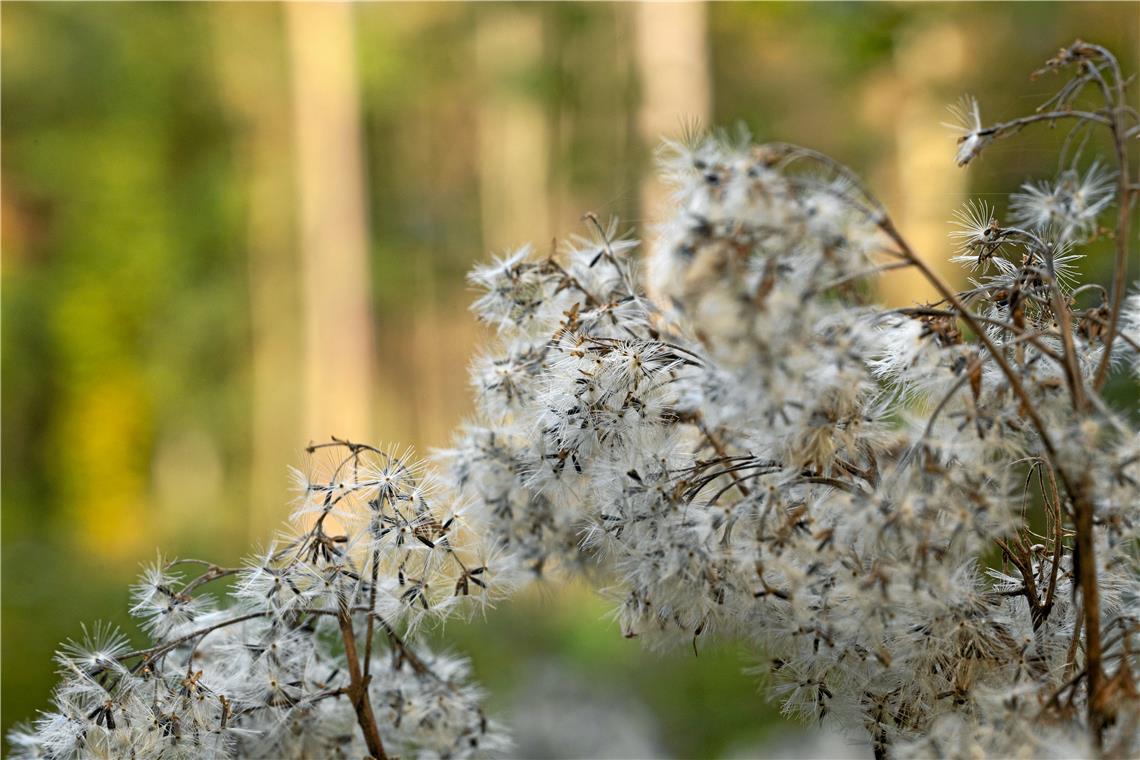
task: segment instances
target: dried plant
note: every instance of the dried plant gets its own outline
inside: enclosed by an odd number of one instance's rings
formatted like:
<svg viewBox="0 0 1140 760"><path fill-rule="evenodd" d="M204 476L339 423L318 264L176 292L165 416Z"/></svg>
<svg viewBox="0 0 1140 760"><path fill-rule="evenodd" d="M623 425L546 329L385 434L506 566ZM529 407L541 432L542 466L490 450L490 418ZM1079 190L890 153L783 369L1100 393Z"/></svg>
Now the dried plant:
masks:
<svg viewBox="0 0 1140 760"><path fill-rule="evenodd" d="M1140 753L1137 643L1140 440L1134 410L1112 410L1101 395L1110 374L1140 374L1140 293L1125 298L1131 202L1138 189L1126 149L1140 134L1118 62L1105 48L1077 41L1038 73L1069 74L1055 96L1029 116L985 127L977 101L965 101L957 161L964 166L994 143L1033 125L1073 124L1056 182L1026 184L1005 213L979 202L962 209L953 235L959 260L972 271L969 289L957 292L912 250L882 205L849 169L801 147L708 137L667 145L662 161L677 203L642 271L631 254L637 243L589 215L590 235L545 258L524 249L473 271L477 316L497 328L497 343L471 367L479 414L430 470L397 453L337 440L315 447L289 533L240 568L161 561L144 574L133 610L154 643L141 651L106 629L62 649L55 711L9 737L23 757L346 756L497 754L507 739L485 716L462 662L428 653L413 637L425 622L480 609L533 576L583 572L610 583L625 636L695 647L717 632L754 640L784 712L868 735L876 756L1135 756ZM879 272L914 269L939 292L938 302L886 310L868 300ZM1108 287L1079 281L1081 246L1102 235L1115 241L1114 274ZM1082 156L1086 135L1101 129L1112 138L1111 167ZM208 583L237 576L226 607L202 594Z"/></svg>

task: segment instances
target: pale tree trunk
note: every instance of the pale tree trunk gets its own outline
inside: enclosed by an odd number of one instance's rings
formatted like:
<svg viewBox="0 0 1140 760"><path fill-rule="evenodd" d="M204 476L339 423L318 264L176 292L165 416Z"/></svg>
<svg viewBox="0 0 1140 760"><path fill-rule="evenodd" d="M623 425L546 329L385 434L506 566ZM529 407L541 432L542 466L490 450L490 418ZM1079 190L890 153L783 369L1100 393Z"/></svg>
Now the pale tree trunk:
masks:
<svg viewBox="0 0 1140 760"><path fill-rule="evenodd" d="M895 192L890 204L893 216L915 250L933 270L951 282L961 280L961 270L949 261L948 222L954 210L965 201L968 190L968 174L954 163L954 133L942 124L950 120L944 98L938 95L939 85L961 80L969 53L968 44L961 29L950 23L945 22L913 29L903 35L895 55L895 73L899 96L890 118L895 132L894 168ZM908 268L885 276L880 283L880 294L887 305L907 305L936 298L934 290L920 273Z"/></svg>
<svg viewBox="0 0 1140 760"><path fill-rule="evenodd" d="M286 49L277 24L283 9L274 5L218 4L211 8L219 89L236 137L236 165L244 189L247 226L245 244L248 267L251 338L251 441L249 530L254 537L263 536L280 522L286 487L286 463L299 462L299 452L305 442L301 432L302 407L300 331L300 288L293 221L294 193L289 159L291 151Z"/></svg>
<svg viewBox="0 0 1140 760"><path fill-rule="evenodd" d="M305 404L303 436L316 440L337 436L371 441L374 433L372 398L374 359L373 321L358 82L354 41L353 6L342 3L288 3L286 10L292 81L293 119L303 295Z"/></svg>
<svg viewBox="0 0 1140 760"><path fill-rule="evenodd" d="M707 4L703 3L642 3L636 4L635 41L637 68L642 97L638 114L638 125L643 144L653 149L667 136L677 136L686 125L695 124L709 126L712 106L712 92L709 64ZM650 223L662 219L667 210L667 192L654 171L647 171L641 186L640 198L641 216Z"/></svg>

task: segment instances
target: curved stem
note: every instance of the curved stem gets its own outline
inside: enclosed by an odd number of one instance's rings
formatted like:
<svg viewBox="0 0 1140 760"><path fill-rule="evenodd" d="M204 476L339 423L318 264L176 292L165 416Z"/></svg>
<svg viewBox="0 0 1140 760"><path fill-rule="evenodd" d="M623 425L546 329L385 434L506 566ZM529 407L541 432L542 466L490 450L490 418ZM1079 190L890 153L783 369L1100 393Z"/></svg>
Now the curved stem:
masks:
<svg viewBox="0 0 1140 760"><path fill-rule="evenodd" d="M345 658L349 669L350 683L347 691L356 712L358 722L371 756L376 760L386 760L387 756L380 737L370 700L368 688L370 678L363 675L358 657L355 634L349 610L343 605L337 614L337 618L345 648Z"/></svg>
<svg viewBox="0 0 1140 760"><path fill-rule="evenodd" d="M1083 621L1086 633L1086 667L1088 691L1088 722L1099 750L1106 721L1101 695L1103 680L1099 596L1093 530L1093 505L1089 470L1083 471L1075 481L1061 465L1057 451L1044 421L1021 381L1015 373L1002 352L996 347L952 289L916 255L888 217L879 226L915 264L917 268L971 328L1005 376L1015 394L1021 402L1022 410L1038 433L1050 464L1054 467L1073 502L1075 517L1077 578L1082 597Z"/></svg>
<svg viewBox="0 0 1140 760"><path fill-rule="evenodd" d="M996 347L973 314L944 280L940 277L918 256L898 231L889 217L884 217L879 226L892 240L954 310L968 325L989 353L1002 372L1014 393L1021 403L1023 411L1035 428L1051 461L1057 462L1056 449L1040 414L1021 381L1009 364L1003 353Z"/></svg>
<svg viewBox="0 0 1140 760"><path fill-rule="evenodd" d="M1105 350L1093 379L1092 386L1094 391L1099 391L1106 381L1111 363L1111 355L1127 282L1128 237L1130 233L1132 182L1126 142L1127 127L1125 120L1127 113L1124 96L1124 82L1119 65L1112 53L1104 48L1095 45L1091 47L1112 67L1115 90L1115 102L1106 102L1112 113L1110 127L1113 137L1117 166L1118 213L1115 231L1115 253L1110 305L1108 333L1105 339Z"/></svg>

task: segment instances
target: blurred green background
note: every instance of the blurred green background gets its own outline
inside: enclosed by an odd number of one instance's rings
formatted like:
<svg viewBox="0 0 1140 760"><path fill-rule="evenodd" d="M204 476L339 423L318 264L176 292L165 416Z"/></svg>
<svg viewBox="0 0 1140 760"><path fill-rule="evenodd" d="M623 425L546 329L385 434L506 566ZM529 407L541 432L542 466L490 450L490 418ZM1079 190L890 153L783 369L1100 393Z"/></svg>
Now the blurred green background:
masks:
<svg viewBox="0 0 1140 760"><path fill-rule="evenodd" d="M7 3L2 5L2 471L2 721L4 730L48 704L55 644L79 633L80 621L125 621L129 582L156 550L232 563L269 535L288 510L286 465L300 462L305 443L333 434L412 444L422 451L449 443L449 431L470 410L464 369L482 334L468 315L464 273L481 256L533 239L539 248L576 231L586 210L647 226L658 214L662 191L651 178L653 146L689 121L749 127L759 139L785 139L825 150L866 174L931 261L946 258L946 218L970 191L996 202L1027 178L1053 174L1060 135L1043 130L996 147L967 172L954 168L945 106L964 92L977 93L987 120L1030 112L1056 85L1026 75L1075 36L1106 44L1136 71L1140 12L1137 4L751 4L675 5ZM790 732L742 671L758 657L733 644L654 655L621 638L592 591L542 588L472 625L450 624L437 638L471 655L499 713L520 725L520 754L588 755L604 751L561 738L575 721L590 726L613 755L752 756ZM898 278L884 283L884 298L906 302L923 297L915 283ZM1094 246L1088 266L1101 272L1105 257Z"/></svg>

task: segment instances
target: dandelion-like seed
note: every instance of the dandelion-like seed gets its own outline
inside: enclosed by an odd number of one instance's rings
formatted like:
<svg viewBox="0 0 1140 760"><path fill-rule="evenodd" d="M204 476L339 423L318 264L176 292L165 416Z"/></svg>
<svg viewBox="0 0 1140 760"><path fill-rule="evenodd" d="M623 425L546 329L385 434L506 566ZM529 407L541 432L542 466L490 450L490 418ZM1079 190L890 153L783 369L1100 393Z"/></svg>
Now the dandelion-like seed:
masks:
<svg viewBox="0 0 1140 760"><path fill-rule="evenodd" d="M974 269L980 268L999 251L1004 240L1002 228L994 216L994 208L984 201L971 200L962 208L954 212L954 219L952 223L956 228L949 233L950 238L955 241L958 254L952 261L964 263Z"/></svg>
<svg viewBox="0 0 1140 760"><path fill-rule="evenodd" d="M1098 215L1113 201L1115 194L1115 176L1098 162L1093 162L1082 176L1076 169L1064 170L1055 182L1028 182L1023 185L1021 192L1012 194L1010 203L1011 219L1015 224L1036 230L1057 229L1063 240L1080 243L1085 241L1095 232Z"/></svg>
<svg viewBox="0 0 1140 760"><path fill-rule="evenodd" d="M965 166L983 151L986 146L992 141L992 137L985 130L981 117L979 103L975 97L967 95L962 97L958 102L948 108L955 121L944 125L962 134L958 139L958 149L955 159L959 167Z"/></svg>

